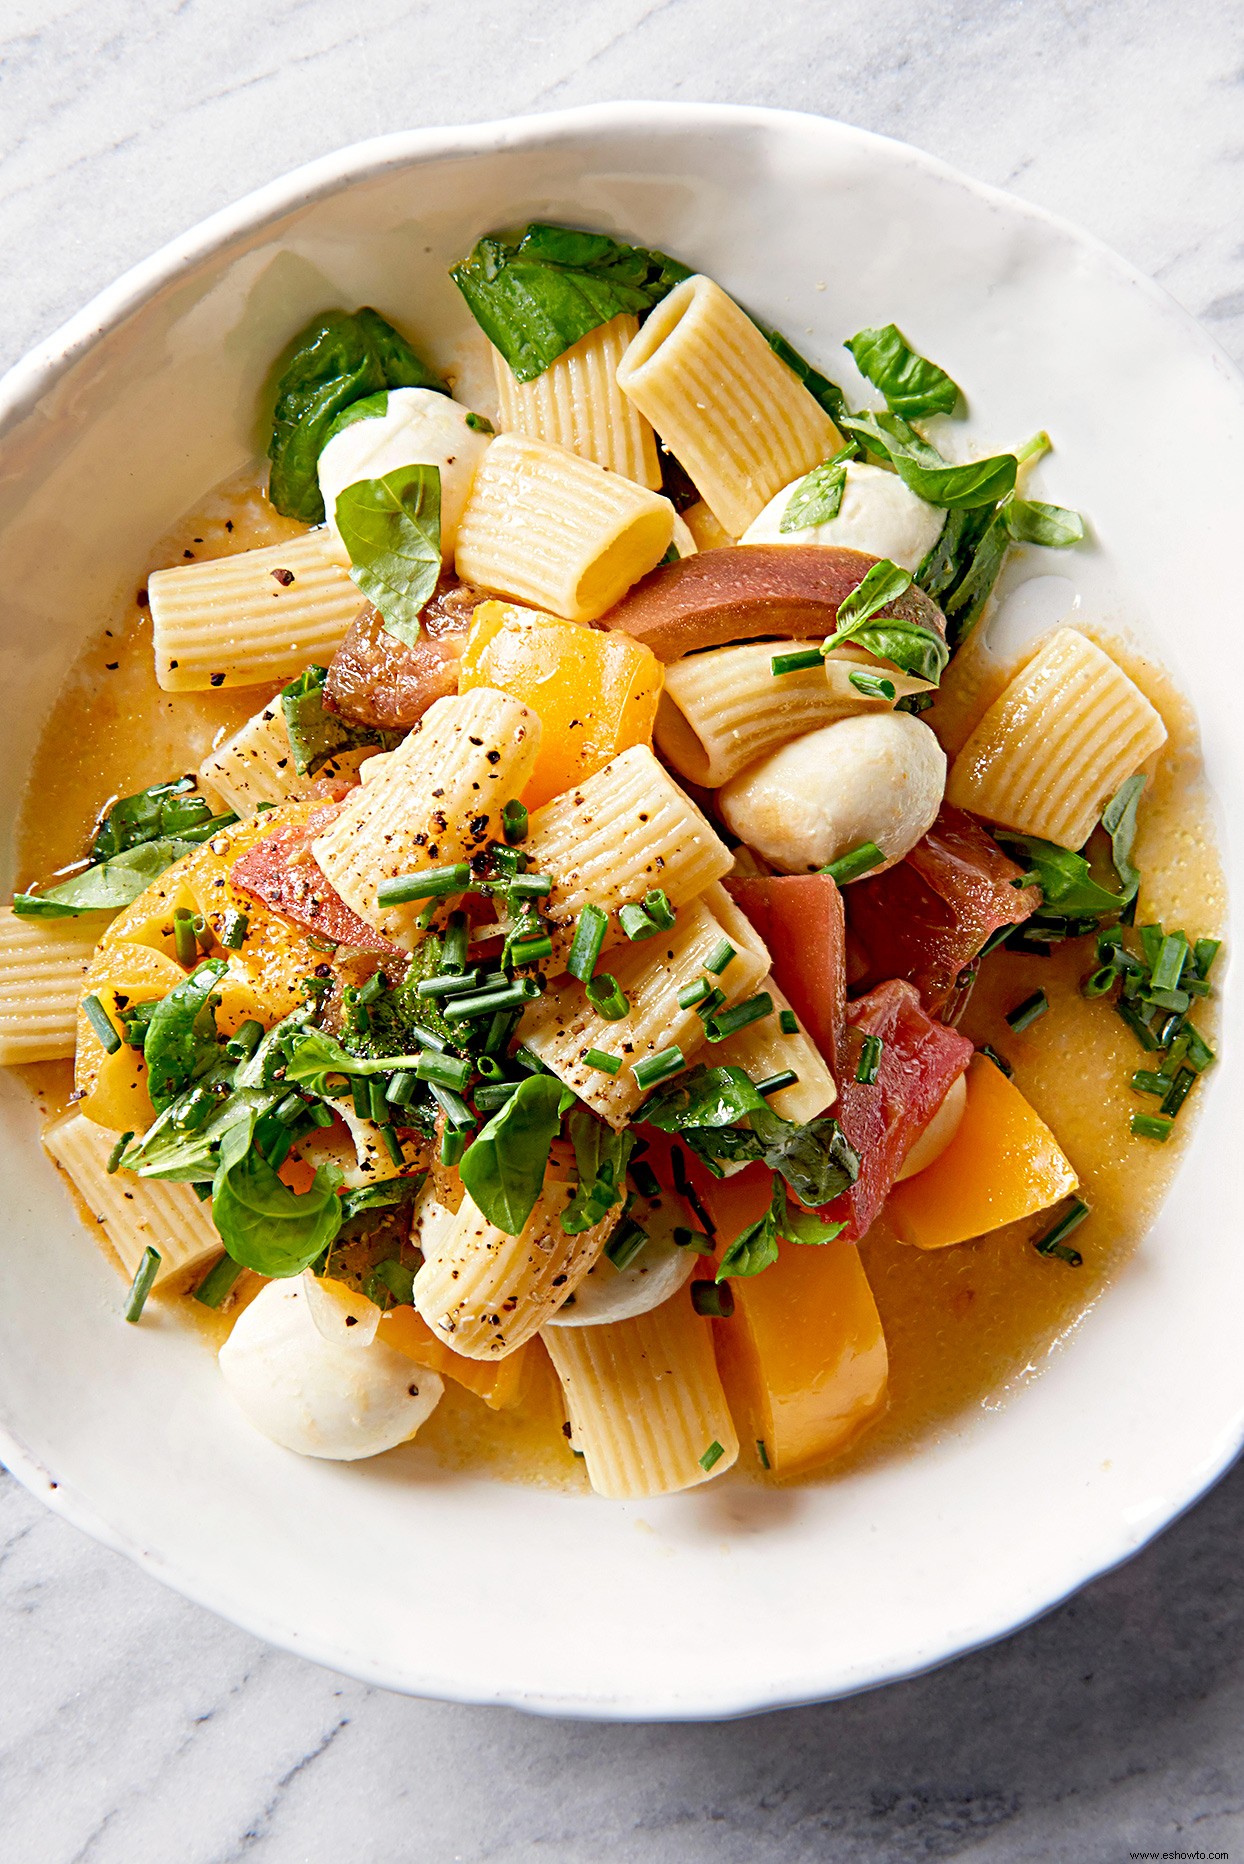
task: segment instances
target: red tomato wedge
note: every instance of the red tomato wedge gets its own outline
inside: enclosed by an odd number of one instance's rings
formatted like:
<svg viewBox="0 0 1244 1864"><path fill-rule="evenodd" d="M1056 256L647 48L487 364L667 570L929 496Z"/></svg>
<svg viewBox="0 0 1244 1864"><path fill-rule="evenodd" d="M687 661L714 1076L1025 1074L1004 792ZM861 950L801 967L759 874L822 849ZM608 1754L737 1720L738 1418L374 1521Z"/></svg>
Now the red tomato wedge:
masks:
<svg viewBox="0 0 1244 1864"><path fill-rule="evenodd" d="M837 1081L846 1021L845 931L842 893L829 875L815 874L803 876L748 877L726 880L727 891L755 927L770 951L775 982L790 1002L807 1034L824 1057Z"/></svg>
<svg viewBox="0 0 1244 1864"><path fill-rule="evenodd" d="M309 817L305 824L280 826L241 856L230 873L234 885L257 896L279 913L320 936L351 948L406 956L361 919L341 899L311 855L311 844L333 819L340 805L332 802Z"/></svg>
<svg viewBox="0 0 1244 1864"><path fill-rule="evenodd" d="M844 1220L848 1237L857 1240L866 1233L882 1207L912 1142L933 1116L954 1081L966 1068L975 1050L970 1040L928 1016L912 983L892 979L849 1004L844 1070L837 1076L840 1096L832 1112L861 1159L858 1183L819 1213L827 1220ZM865 1036L878 1036L882 1044L876 1084L867 1086L855 1080L855 1072Z"/></svg>
<svg viewBox="0 0 1244 1864"><path fill-rule="evenodd" d="M852 984L867 987L895 977L914 983L926 1008L935 1015L942 1013L956 992L958 978L998 928L1026 920L1039 904L1039 891L1011 885L1022 873L971 815L944 804L931 830L903 861L879 875L852 883L846 901Z"/></svg>

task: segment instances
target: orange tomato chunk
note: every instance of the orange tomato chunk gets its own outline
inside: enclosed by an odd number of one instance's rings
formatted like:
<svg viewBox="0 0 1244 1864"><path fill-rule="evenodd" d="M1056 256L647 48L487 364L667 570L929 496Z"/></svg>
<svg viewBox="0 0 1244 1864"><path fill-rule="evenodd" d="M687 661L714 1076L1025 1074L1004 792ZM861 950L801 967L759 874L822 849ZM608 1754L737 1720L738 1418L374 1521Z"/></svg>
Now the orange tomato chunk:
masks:
<svg viewBox="0 0 1244 1864"><path fill-rule="evenodd" d="M967 1099L962 1121L949 1147L923 1171L895 1186L884 1211L896 1235L904 1242L928 1250L961 1243L1045 1209L1076 1189L1078 1177L1049 1129L1014 1084L989 1059L978 1055L971 1061L967 1076Z"/></svg>
<svg viewBox="0 0 1244 1864"><path fill-rule="evenodd" d="M486 685L503 691L537 711L542 725L540 753L521 800L533 809L595 773L622 751L639 744L649 744L665 670L651 650L622 633L604 632L505 602L487 601L476 607L459 673L459 692Z"/></svg>
<svg viewBox="0 0 1244 1864"><path fill-rule="evenodd" d="M528 1378L528 1346L524 1345L499 1362L474 1361L456 1353L439 1339L414 1308L405 1306L392 1309L381 1317L377 1337L424 1368L453 1379L482 1398L492 1410L510 1409L522 1401Z"/></svg>

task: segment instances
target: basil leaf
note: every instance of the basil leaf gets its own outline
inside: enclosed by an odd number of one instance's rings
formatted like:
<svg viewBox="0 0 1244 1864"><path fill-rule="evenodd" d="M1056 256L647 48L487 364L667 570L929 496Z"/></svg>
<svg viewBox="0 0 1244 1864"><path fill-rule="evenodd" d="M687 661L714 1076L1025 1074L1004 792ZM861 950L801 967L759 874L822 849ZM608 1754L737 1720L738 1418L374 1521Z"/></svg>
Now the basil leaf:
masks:
<svg viewBox="0 0 1244 1864"><path fill-rule="evenodd" d="M351 403L334 416L326 430L320 451L342 431L362 420L381 418L387 414L390 391L386 388L365 396Z"/></svg>
<svg viewBox="0 0 1244 1864"><path fill-rule="evenodd" d="M222 960L207 960L163 998L150 1017L144 1047L148 1074L147 1085L153 1107L159 1113L220 1058L212 996L228 965Z"/></svg>
<svg viewBox="0 0 1244 1864"><path fill-rule="evenodd" d="M984 610L1002 567L1011 539L1007 518L1008 501L1004 500L981 534L954 591L943 603L948 625L948 637L957 648L972 631Z"/></svg>
<svg viewBox="0 0 1244 1864"><path fill-rule="evenodd" d="M184 837L190 830L201 827L212 819L211 805L197 790L194 776L186 776L171 782L152 786L134 795L120 799L111 806L93 841L91 854L98 861L103 861L135 846L162 837Z"/></svg>
<svg viewBox="0 0 1244 1864"><path fill-rule="evenodd" d="M834 1240L846 1227L845 1221L824 1222L809 1211L792 1208L787 1200L782 1216L778 1219L778 1233L784 1239L800 1245L822 1246Z"/></svg>
<svg viewBox="0 0 1244 1864"><path fill-rule="evenodd" d="M841 630L853 624L866 622L880 610L904 594L913 581L912 574L888 559L881 559L870 568L860 583L840 604L836 616L836 627Z"/></svg>
<svg viewBox="0 0 1244 1864"><path fill-rule="evenodd" d="M895 325L891 323L886 326L861 330L845 344L864 377L880 390L891 410L909 419L941 413L953 414L960 397L959 387L946 372L913 350Z"/></svg>
<svg viewBox="0 0 1244 1864"><path fill-rule="evenodd" d="M839 427L850 411L842 391L834 383L817 370L779 333L770 329L754 317L752 321L765 337L774 353L788 366L835 424Z"/></svg>
<svg viewBox="0 0 1244 1864"><path fill-rule="evenodd" d="M537 378L567 349L597 327L625 311L637 315L649 310L691 271L665 254L618 242L606 235L533 222L514 235L488 235L450 272L476 320L521 383Z"/></svg>
<svg viewBox="0 0 1244 1864"><path fill-rule="evenodd" d="M1058 907L1062 916L1069 918L1090 917L1117 912L1125 902L1092 880L1089 863L1082 855L1034 837L1021 836L999 825L994 830L995 837L1009 848L1016 848L1029 865L1022 879L1022 885L1034 884L1040 887L1045 905Z"/></svg>
<svg viewBox="0 0 1244 1864"><path fill-rule="evenodd" d="M889 459L907 486L928 503L945 509L968 508L994 504L1014 488L1017 469L1016 457L1009 453L962 465L952 465L898 415L886 412L845 416L840 424L844 432L881 457Z"/></svg>
<svg viewBox="0 0 1244 1864"><path fill-rule="evenodd" d="M741 1164L759 1160L763 1155L763 1148L755 1133L750 1130L731 1125L685 1128L682 1134L684 1141L711 1169L716 1162L721 1160Z"/></svg>
<svg viewBox="0 0 1244 1864"><path fill-rule="evenodd" d="M224 1137L213 1183L212 1216L228 1254L243 1266L270 1277L287 1278L302 1272L326 1250L340 1227L342 1210L331 1176L322 1166L307 1191L299 1195L286 1185L254 1145L254 1116L231 1127Z"/></svg>
<svg viewBox="0 0 1244 1864"><path fill-rule="evenodd" d="M1082 542L1085 536L1084 522L1079 513L1049 503L1012 498L1006 505L1006 520L1010 537L1017 542L1027 542L1054 548L1066 548Z"/></svg>
<svg viewBox="0 0 1244 1864"><path fill-rule="evenodd" d="M819 1208L857 1182L861 1160L835 1120L824 1115L802 1125L786 1121L765 1105L761 1112L752 1112L751 1125L761 1144L764 1163L781 1174L803 1204Z"/></svg>
<svg viewBox="0 0 1244 1864"><path fill-rule="evenodd" d="M832 521L839 513L846 482L848 464L858 453L858 447L852 441L825 462L813 469L798 483L783 512L779 528L782 533L818 526Z"/></svg>
<svg viewBox="0 0 1244 1864"><path fill-rule="evenodd" d="M128 1147L119 1164L140 1177L176 1182L202 1182L213 1177L224 1136L237 1124L255 1120L272 1111L287 1091L280 1083L272 1089L239 1089L228 1096L203 1126L193 1130L181 1129L176 1121L189 1096L184 1093L167 1106L141 1139ZM230 1070L226 1067L206 1075L196 1086L228 1085Z"/></svg>
<svg viewBox="0 0 1244 1864"><path fill-rule="evenodd" d="M422 1188L427 1176L426 1172L419 1172L413 1175L390 1179L380 1183L346 1191L342 1198L343 1223L352 1221L361 1215L378 1210L391 1210L413 1201Z"/></svg>
<svg viewBox="0 0 1244 1864"><path fill-rule="evenodd" d="M313 664L281 691L280 701L296 769L300 775L312 775L327 762L344 752L370 746L388 750L400 743L404 733L378 730L358 725L326 710L324 703L327 669Z"/></svg>
<svg viewBox="0 0 1244 1864"><path fill-rule="evenodd" d="M877 612L899 598L913 582L912 574L885 558L872 566L858 587L838 606L836 631L823 643L823 654L849 643L862 647L899 668L936 685L949 659L949 649L941 637L921 624L898 617L879 617Z"/></svg>
<svg viewBox="0 0 1244 1864"><path fill-rule="evenodd" d="M947 599L958 587L970 564L975 550L996 513L988 505L972 509L964 508L948 511L939 537L918 568L915 579L917 585L945 609Z"/></svg>
<svg viewBox="0 0 1244 1864"><path fill-rule="evenodd" d="M688 1128L726 1127L756 1110L767 1111L766 1103L744 1070L731 1066L708 1068L700 1065L690 1071L668 1090L651 1096L640 1109L637 1118L666 1132L681 1131Z"/></svg>
<svg viewBox="0 0 1244 1864"><path fill-rule="evenodd" d="M723 1256L714 1279L719 1282L731 1278L743 1278L755 1276L778 1260L777 1234L777 1214L785 1206L785 1188L780 1177L774 1176L771 1206L765 1214L740 1232Z"/></svg>
<svg viewBox="0 0 1244 1864"><path fill-rule="evenodd" d="M576 1105L570 1113L567 1125L574 1147L579 1182L574 1197L560 1217L561 1229L570 1234L578 1234L600 1223L622 1196L626 1166L635 1142L635 1134L627 1128L617 1134L585 1106Z"/></svg>
<svg viewBox="0 0 1244 1864"><path fill-rule="evenodd" d="M1137 825L1137 809L1148 779L1142 774L1136 774L1125 781L1107 806L1101 818L1102 826L1111 838L1113 864L1122 888L1122 905L1129 904L1137 895L1140 882L1140 873L1131 860Z"/></svg>
<svg viewBox="0 0 1244 1864"><path fill-rule="evenodd" d="M351 577L382 614L385 630L410 647L420 636L420 614L434 591L441 568L441 512L439 467L421 463L397 468L380 479L362 480L344 489L337 499L334 516L340 534L351 559Z"/></svg>
<svg viewBox="0 0 1244 1864"><path fill-rule="evenodd" d="M414 1070L420 1058L420 1053L362 1058L349 1052L328 1032L317 1029L293 1031L283 1045L286 1078L289 1083L309 1087L315 1094L324 1095L327 1075L337 1073L353 1076L364 1076Z"/></svg>
<svg viewBox="0 0 1244 1864"><path fill-rule="evenodd" d="M312 525L323 521L325 514L317 473L319 457L335 419L352 404L386 388L425 387L447 393L445 386L386 320L369 307L352 314L337 310L326 312L300 332L278 381L269 454L271 464L269 495L277 511Z"/></svg>
<svg viewBox="0 0 1244 1864"><path fill-rule="evenodd" d="M540 1195L551 1145L560 1126L561 1083L553 1076L536 1074L527 1078L466 1150L459 1165L459 1174L470 1196L489 1222L510 1235L520 1235Z"/></svg>
<svg viewBox="0 0 1244 1864"><path fill-rule="evenodd" d="M71 916L91 912L116 912L132 902L172 864L193 850L196 844L183 838L163 838L143 842L39 894L17 894L12 907L18 916L44 918Z"/></svg>

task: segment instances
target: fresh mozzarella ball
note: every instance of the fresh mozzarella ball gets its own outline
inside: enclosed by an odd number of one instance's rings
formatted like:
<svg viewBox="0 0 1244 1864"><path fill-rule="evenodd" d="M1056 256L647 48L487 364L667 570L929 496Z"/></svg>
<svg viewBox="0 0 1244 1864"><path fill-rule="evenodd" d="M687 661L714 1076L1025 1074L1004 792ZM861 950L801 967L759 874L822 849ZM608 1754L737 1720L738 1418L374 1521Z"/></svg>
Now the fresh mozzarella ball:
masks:
<svg viewBox="0 0 1244 1864"><path fill-rule="evenodd" d="M720 812L731 831L781 872L814 872L865 842L875 842L891 866L909 852L930 828L940 806L946 779L946 758L932 730L915 716L893 710L849 716L791 741L745 768L718 792Z"/></svg>
<svg viewBox="0 0 1244 1864"><path fill-rule="evenodd" d="M959 1129L966 1105L966 1075L960 1075L951 1086L940 1106L909 1148L896 1180L901 1182L924 1170L946 1151Z"/></svg>
<svg viewBox="0 0 1244 1864"><path fill-rule="evenodd" d="M390 389L385 413L353 421L330 440L319 455L318 479L326 510L326 549L347 567L350 561L335 523L335 505L342 490L360 480L379 478L400 467L419 463L438 466L441 478L441 547L443 560L451 563L458 526L476 471L491 437L467 425L468 408L439 392L421 388Z"/></svg>
<svg viewBox="0 0 1244 1864"><path fill-rule="evenodd" d="M776 494L740 539L741 544L828 545L856 550L890 560L914 573L940 534L946 513L920 499L895 472L867 464L853 463L848 466L839 514L827 523L782 532L781 521L791 497L803 482L799 479Z"/></svg>
<svg viewBox="0 0 1244 1864"><path fill-rule="evenodd" d="M262 1434L295 1453L332 1460L355 1460L379 1454L413 1437L441 1399L443 1380L376 1339L364 1347L337 1344L327 1339L316 1325L300 1278L271 1281L239 1317L218 1357L225 1384L249 1422Z"/></svg>
<svg viewBox="0 0 1244 1864"><path fill-rule="evenodd" d="M636 1317L666 1302L689 1279L699 1258L690 1246L678 1246L673 1239L674 1228L687 1222L686 1213L671 1199L637 1200L630 1215L647 1233L648 1240L626 1268L618 1270L604 1254L574 1292L573 1299L545 1322L545 1326L582 1327L608 1324Z"/></svg>

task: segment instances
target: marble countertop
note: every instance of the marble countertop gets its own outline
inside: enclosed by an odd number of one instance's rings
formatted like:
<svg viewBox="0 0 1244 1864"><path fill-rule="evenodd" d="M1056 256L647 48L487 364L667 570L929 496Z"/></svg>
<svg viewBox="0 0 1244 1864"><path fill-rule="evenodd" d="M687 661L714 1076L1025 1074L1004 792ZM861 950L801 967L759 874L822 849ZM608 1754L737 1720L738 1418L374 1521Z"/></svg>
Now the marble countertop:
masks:
<svg viewBox="0 0 1244 1864"><path fill-rule="evenodd" d="M951 1859L1111 1864L1141 1850L1225 1857L1244 1848L1244 1580L1244 1467L1143 1554L1028 1630L932 1675L843 1703L713 1727L604 1727L394 1698L274 1651L180 1599L57 1519L0 1472L0 1855L10 1864L451 1863L613 1859L654 1864ZM383 9L307 0L10 0L0 14L0 367L8 365L126 267L215 208L308 158L380 131L630 97L758 102L821 112L920 144L962 168L1076 220L1154 275L1244 361L1244 16L1235 0L1101 0L1071 8L1062 0L784 0L763 10L732 0L400 0Z"/></svg>

